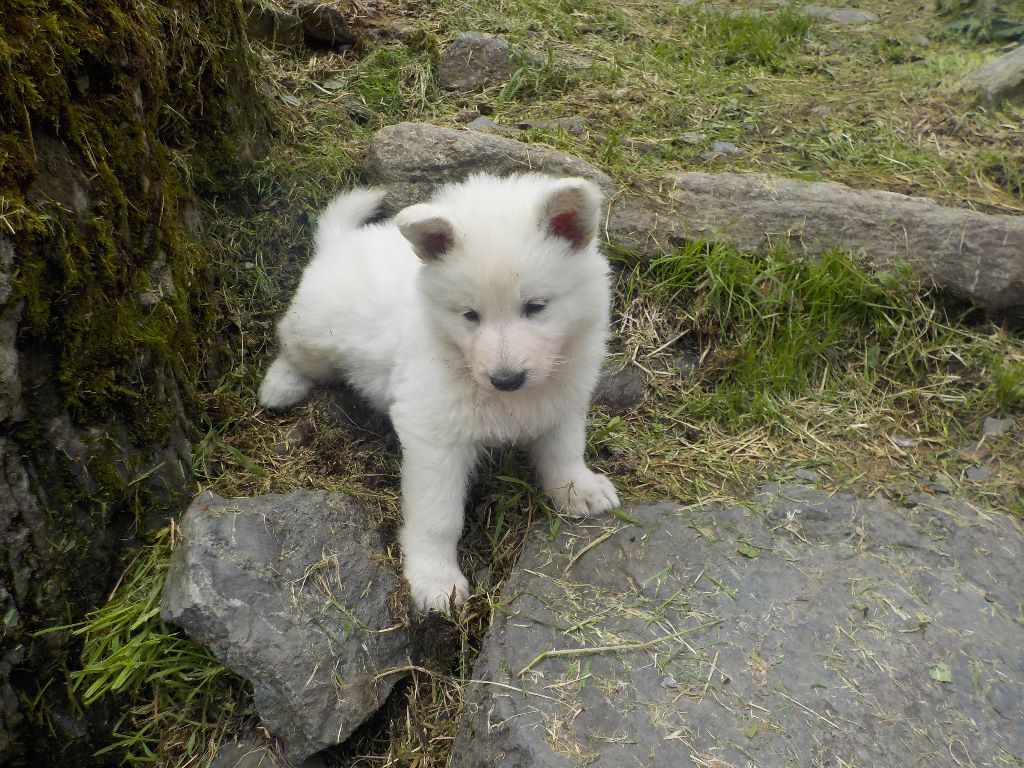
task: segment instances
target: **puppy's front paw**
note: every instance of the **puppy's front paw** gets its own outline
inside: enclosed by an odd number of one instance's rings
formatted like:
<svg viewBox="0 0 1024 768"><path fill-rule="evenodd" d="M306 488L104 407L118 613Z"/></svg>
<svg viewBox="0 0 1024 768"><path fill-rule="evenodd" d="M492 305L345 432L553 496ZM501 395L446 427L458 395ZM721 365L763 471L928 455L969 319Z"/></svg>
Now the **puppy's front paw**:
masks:
<svg viewBox="0 0 1024 768"><path fill-rule="evenodd" d="M609 479L603 475L595 473L584 467L572 474L570 479L546 490L549 496L558 511L570 517L596 517L620 505L616 489Z"/></svg>
<svg viewBox="0 0 1024 768"><path fill-rule="evenodd" d="M407 562L404 569L404 575L409 583L412 598L417 608L425 613L431 610L449 613L454 591L454 605L461 605L469 596L469 583L457 566L432 564L411 564Z"/></svg>

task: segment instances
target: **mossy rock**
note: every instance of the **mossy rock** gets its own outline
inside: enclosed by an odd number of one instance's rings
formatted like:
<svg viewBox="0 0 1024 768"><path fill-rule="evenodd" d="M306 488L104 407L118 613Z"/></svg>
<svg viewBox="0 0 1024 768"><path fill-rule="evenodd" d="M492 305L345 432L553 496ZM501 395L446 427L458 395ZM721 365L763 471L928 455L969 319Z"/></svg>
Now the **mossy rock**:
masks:
<svg viewBox="0 0 1024 768"><path fill-rule="evenodd" d="M69 703L63 673L77 664L75 644L63 633L35 636L37 630L79 619L105 599L142 527L176 513L192 492L191 446L198 417L197 390L211 370L212 271L194 195L222 193L260 151L268 126L239 3L228 1L143 4L106 0L85 7L47 0L14 0L6 5L0 36L0 363L0 464L0 537L12 544L0 570L0 602L6 618L0 668L10 668L10 686L0 688L0 761L55 762L54 735L65 764L87 765L93 749L104 742L104 729Z"/></svg>

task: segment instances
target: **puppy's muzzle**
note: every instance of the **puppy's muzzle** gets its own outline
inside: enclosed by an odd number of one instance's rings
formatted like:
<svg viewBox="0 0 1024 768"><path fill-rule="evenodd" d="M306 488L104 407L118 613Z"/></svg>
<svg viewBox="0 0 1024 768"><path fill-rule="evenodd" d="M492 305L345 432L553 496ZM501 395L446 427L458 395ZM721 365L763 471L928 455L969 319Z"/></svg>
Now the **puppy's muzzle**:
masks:
<svg viewBox="0 0 1024 768"><path fill-rule="evenodd" d="M518 389L522 386L526 379L526 370L515 371L501 370L489 375L489 379L492 385L497 389L503 391L513 391Z"/></svg>

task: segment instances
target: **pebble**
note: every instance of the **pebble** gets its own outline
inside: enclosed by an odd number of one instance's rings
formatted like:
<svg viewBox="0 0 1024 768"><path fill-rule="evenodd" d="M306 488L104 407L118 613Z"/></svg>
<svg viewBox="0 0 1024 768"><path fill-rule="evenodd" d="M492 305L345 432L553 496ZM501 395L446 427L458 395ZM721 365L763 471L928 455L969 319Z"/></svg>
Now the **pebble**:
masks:
<svg viewBox="0 0 1024 768"><path fill-rule="evenodd" d="M708 162L724 158L733 158L742 156L744 151L733 143L725 141L714 141L711 145L710 149L700 153L699 157L704 161Z"/></svg>
<svg viewBox="0 0 1024 768"><path fill-rule="evenodd" d="M985 466L967 468L966 475L967 479L974 482L983 482L989 480L993 473L991 467Z"/></svg>
<svg viewBox="0 0 1024 768"><path fill-rule="evenodd" d="M1003 434L1012 428L1015 422L1014 418L1009 418L999 419L1001 418L987 417L983 423L983 433L987 436L998 436Z"/></svg>
<svg viewBox="0 0 1024 768"><path fill-rule="evenodd" d="M804 6L799 10L804 14L836 23L852 25L861 25L875 22L879 19L875 14L858 9L843 8L839 9L823 6Z"/></svg>
<svg viewBox="0 0 1024 768"><path fill-rule="evenodd" d="M614 410L626 410L642 402L646 391L646 381L640 372L632 366L628 366L616 371L603 371L594 396L594 400L602 403Z"/></svg>

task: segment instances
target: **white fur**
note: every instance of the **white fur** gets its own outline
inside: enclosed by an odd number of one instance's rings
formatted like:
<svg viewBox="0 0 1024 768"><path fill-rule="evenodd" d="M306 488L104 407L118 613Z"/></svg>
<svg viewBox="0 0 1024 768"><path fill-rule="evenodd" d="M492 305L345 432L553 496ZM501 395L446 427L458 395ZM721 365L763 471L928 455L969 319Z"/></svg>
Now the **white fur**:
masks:
<svg viewBox="0 0 1024 768"><path fill-rule="evenodd" d="M607 263L596 246L601 204L600 192L590 182L530 174L501 178L482 174L442 189L429 204L407 207L390 222L362 225L383 198L380 191L358 190L341 195L320 215L315 254L279 327L280 351L261 386L260 399L265 407L282 408L303 400L313 385L345 378L377 407L389 413L403 448L402 485L404 525L400 534L406 576L418 608L448 610L450 596L459 604L468 596L469 586L458 565L456 546L461 533L468 478L482 448L510 443L527 443L545 489L558 509L572 516L596 516L619 504L613 484L584 465L586 411L605 350L610 298ZM491 379L522 373L522 387L502 392ZM525 303L546 301L544 308L528 316ZM478 322L463 316L471 310L479 314Z"/></svg>

